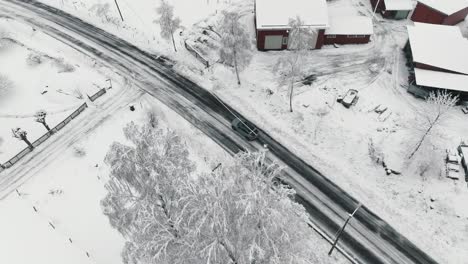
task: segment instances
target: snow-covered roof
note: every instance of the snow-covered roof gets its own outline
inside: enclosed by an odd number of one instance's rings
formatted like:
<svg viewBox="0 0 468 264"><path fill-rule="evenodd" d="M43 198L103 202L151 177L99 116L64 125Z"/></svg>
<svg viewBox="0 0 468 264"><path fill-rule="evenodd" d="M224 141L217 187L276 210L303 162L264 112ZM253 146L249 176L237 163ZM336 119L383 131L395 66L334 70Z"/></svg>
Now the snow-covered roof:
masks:
<svg viewBox="0 0 468 264"><path fill-rule="evenodd" d="M407 26L410 43L413 57L413 61L439 68L463 74L468 74L468 40L463 37L459 28L455 26L450 26L419 23L414 23L414 26Z"/></svg>
<svg viewBox="0 0 468 264"><path fill-rule="evenodd" d="M455 13L467 7L468 7L468 0L418 0L418 3L419 2L434 9L439 11L447 15L450 15Z"/></svg>
<svg viewBox="0 0 468 264"><path fill-rule="evenodd" d="M459 91L468 92L468 75L448 73L444 72L434 71L415 68L416 85L418 85L437 88L453 90Z"/></svg>
<svg viewBox="0 0 468 264"><path fill-rule="evenodd" d="M405 10L411 10L413 9L413 5L411 0L385 0L385 6L386 10L390 11Z"/></svg>
<svg viewBox="0 0 468 264"><path fill-rule="evenodd" d="M337 17L331 18L329 28L326 29L325 34L328 35L369 35L373 34L373 24L371 19L367 17L363 16L350 16L348 17Z"/></svg>
<svg viewBox="0 0 468 264"><path fill-rule="evenodd" d="M289 28L288 24L290 19L295 19L298 15L306 26L317 28L326 28L328 25L328 13L326 0L256 0L256 15L257 29L280 29Z"/></svg>

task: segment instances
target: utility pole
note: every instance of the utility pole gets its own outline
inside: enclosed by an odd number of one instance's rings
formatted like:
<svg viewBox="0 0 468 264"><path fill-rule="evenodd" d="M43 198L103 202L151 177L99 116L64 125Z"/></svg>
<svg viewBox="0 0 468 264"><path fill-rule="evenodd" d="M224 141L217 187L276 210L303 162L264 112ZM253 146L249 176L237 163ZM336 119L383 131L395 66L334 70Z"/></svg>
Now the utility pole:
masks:
<svg viewBox="0 0 468 264"><path fill-rule="evenodd" d="M119 6L117 0L114 0L119 13L122 21L124 21L124 18L123 17Z"/></svg>
<svg viewBox="0 0 468 264"><path fill-rule="evenodd" d="M350 213L347 219L342 227L338 232L335 240L328 254L330 256L332 253L338 242L338 241L342 234L344 230L348 223L354 215L362 205L360 202L357 207L351 215Z"/></svg>

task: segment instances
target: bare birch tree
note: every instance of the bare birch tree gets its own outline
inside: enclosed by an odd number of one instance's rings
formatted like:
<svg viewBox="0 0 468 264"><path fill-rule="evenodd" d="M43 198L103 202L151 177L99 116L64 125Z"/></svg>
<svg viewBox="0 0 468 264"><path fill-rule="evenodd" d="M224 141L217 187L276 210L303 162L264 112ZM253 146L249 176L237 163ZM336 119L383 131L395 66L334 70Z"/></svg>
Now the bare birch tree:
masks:
<svg viewBox="0 0 468 264"><path fill-rule="evenodd" d="M281 86L287 85L289 93L289 100L290 112L293 112L293 106L294 84L299 81L300 81L304 74L303 69L304 59L306 55L306 52L309 48L311 44L311 32L309 28L305 26L299 16L294 19L290 19L289 23L290 31L289 30L288 47L289 51L285 52L284 56L280 58L275 66L274 70L279 76L279 82Z"/></svg>
<svg viewBox="0 0 468 264"><path fill-rule="evenodd" d="M311 232L306 223L307 216L304 208L291 199L295 194L293 190L274 182L281 168L276 165L266 165L264 154L248 153L238 155L231 163L226 162L214 172L193 176L194 167L188 157L188 153L183 143L173 132L152 128L150 123L142 128L130 123L125 129L125 135L131 145L113 144L106 158L107 163L111 169L111 178L106 186L109 192L102 204L111 222L127 239L123 254L124 263L131 264L201 264L210 263L267 264L292 263L297 264L310 263L313 256L313 250L307 242Z"/></svg>
<svg viewBox="0 0 468 264"><path fill-rule="evenodd" d="M36 112L34 118L35 116L35 121L42 124L49 132L51 130L46 121L47 112L44 110L40 110Z"/></svg>
<svg viewBox="0 0 468 264"><path fill-rule="evenodd" d="M431 131L439 125L444 119L450 109L455 106L458 101L458 96L455 96L446 90L438 90L435 92L431 92L427 99L427 109L422 113L423 121L423 133L421 138L416 145L414 150L410 153L409 160L415 155L422 145L427 136L430 135Z"/></svg>
<svg viewBox="0 0 468 264"><path fill-rule="evenodd" d="M220 28L221 34L221 48L219 52L221 61L226 64L234 67L239 86L241 83L239 73L239 71L246 67L249 63L251 59L251 53L250 51L251 47L249 35L240 21L240 13L223 11Z"/></svg>
<svg viewBox="0 0 468 264"><path fill-rule="evenodd" d="M12 129L12 135L13 137L23 141L27 144L30 149L32 149L34 148L30 141L28 140L27 136L27 132L18 127L19 128L16 128Z"/></svg>
<svg viewBox="0 0 468 264"><path fill-rule="evenodd" d="M178 17L174 17L174 7L167 2L166 0L162 0L161 4L156 10L159 16L159 19L153 21L156 23L159 23L161 31L160 33L163 38L168 40L171 39L172 41L175 52L177 52L174 37L175 32L180 26L181 21Z"/></svg>

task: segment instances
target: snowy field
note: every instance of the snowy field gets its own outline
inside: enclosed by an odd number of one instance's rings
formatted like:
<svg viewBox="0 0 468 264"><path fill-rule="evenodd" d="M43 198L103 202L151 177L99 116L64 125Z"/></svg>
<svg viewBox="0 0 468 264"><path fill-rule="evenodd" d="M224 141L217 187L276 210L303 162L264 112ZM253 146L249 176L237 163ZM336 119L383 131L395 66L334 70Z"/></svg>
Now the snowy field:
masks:
<svg viewBox="0 0 468 264"><path fill-rule="evenodd" d="M20 126L29 132L28 136L31 141L46 132L41 124L35 123L32 116L38 109L45 109L49 114L47 119L50 126L54 126L85 101L91 106L80 116L34 151L47 153L47 158L34 163L28 163L27 156L23 163L1 173L1 177L7 177L13 169L24 176L24 183L0 201L0 249L0 263L19 264L60 264L64 263L77 264L95 263L104 264L122 264L120 253L125 241L121 235L111 227L106 216L102 212L100 202L106 193L104 185L108 178L107 166L102 162L111 142L124 140L122 129L129 122L143 123L148 121L148 112L153 112L163 125L176 131L187 143L191 156L199 171L210 170L220 162L231 157L221 148L175 113L150 96L142 94L127 81L116 76L112 71L39 31L15 21L1 18L0 28L7 28L8 39L0 51L0 73L11 81L13 87L0 97L0 132L4 142L0 147L0 162L7 160L26 145L11 137L11 127ZM329 245L316 235L310 239L318 255L323 258L319 263L348 263L337 253L331 258L326 255ZM109 78L113 80L113 88L95 102L86 99L86 94L93 94L103 87L107 87ZM30 54L40 54L43 60L38 64L30 65L29 60ZM73 66L73 71L63 71L64 64ZM130 105L136 107L135 111L128 110ZM77 98L82 92L84 99Z"/></svg>
<svg viewBox="0 0 468 264"><path fill-rule="evenodd" d="M407 40L406 27L411 21L384 20L377 14L374 29L375 34L369 44L336 47L331 46L311 52L305 66L308 72L317 79L309 86L297 86L294 101L295 113L288 113L286 90L278 85L278 79L272 70L282 52L255 52L250 66L241 73L242 86L238 88L232 70L218 64L206 71L182 46L183 37L200 34L201 29L212 23L215 27L220 9L237 10L244 15L243 21L249 30L254 44L253 1L173 1L176 15L180 16L185 28L181 39L178 35L177 44L180 52L174 54L170 45L159 37L157 25L153 23L159 1L122 1L121 6L126 21L122 24L111 1L95 0L77 4L70 1L42 0L47 3L61 8L154 52L160 52L179 61L177 68L207 88L215 90L217 94L274 136L299 155L322 171L331 179L376 212L411 240L442 263L463 263L468 257L468 208L466 204L468 193L466 183L462 180L453 182L442 175L446 147L454 149L467 134L466 118L458 107L452 110L443 125L430 137L412 160L405 160L420 136L419 126L426 103L407 94L407 71L401 49ZM328 2L330 15L359 15L372 16L369 2L364 0L337 0ZM376 150L383 153L389 165L403 174L387 176L381 166L374 164L369 156L370 142ZM361 98L355 107L347 109L336 103L336 97L351 88L359 90ZM94 4L110 4L107 19L92 17ZM388 108L390 115L384 119L371 110L380 105ZM468 26L466 22L459 26L468 37Z"/></svg>
<svg viewBox="0 0 468 264"><path fill-rule="evenodd" d="M46 121L51 128L59 123L86 101L88 95L94 95L100 88L109 86L104 75L96 73L92 65L80 63L81 55L63 57L71 51L67 46L57 44L53 46L39 43L51 43L51 38L28 26L20 24L12 20L0 18L0 29L4 29L5 36L1 42L0 53L0 76L6 85L0 91L0 148L0 163L5 162L26 147L26 144L12 137L11 129L20 127L28 132L28 139L32 142L47 132L43 125L34 121L34 115L36 111L44 109L47 113Z"/></svg>

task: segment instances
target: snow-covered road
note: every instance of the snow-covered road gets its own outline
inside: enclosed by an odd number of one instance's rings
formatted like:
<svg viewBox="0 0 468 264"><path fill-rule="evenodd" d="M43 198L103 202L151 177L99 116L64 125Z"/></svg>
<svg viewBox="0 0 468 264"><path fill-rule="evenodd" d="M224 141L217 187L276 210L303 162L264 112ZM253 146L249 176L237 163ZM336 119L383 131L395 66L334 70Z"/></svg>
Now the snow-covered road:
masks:
<svg viewBox="0 0 468 264"><path fill-rule="evenodd" d="M249 143L242 139L230 129L230 121L237 112L224 106L211 94L194 83L161 64L155 57L112 35L63 12L34 1L1 1L0 3L0 14L24 21L38 28L84 53L101 60L110 67L114 68L119 74L133 81L137 86L167 105L233 154L241 149L260 149L262 144L268 144L272 159L278 160L287 165L285 181L295 187L300 195L300 200L311 214L311 220L323 230L331 238L349 213L357 206L358 202L263 131L260 137L260 143ZM384 221L363 206L358 212L341 241L344 249L352 254L360 263L436 263L434 260L397 232ZM39 169L56 155L60 155L60 150L70 145L98 124L115 110L134 99L141 92L129 89L123 91L121 95L111 99L103 109L97 108L77 120L52 142L46 144L16 167L1 174L0 191L1 197L10 192L23 181L34 175L35 171Z"/></svg>

